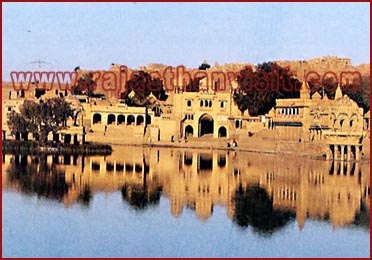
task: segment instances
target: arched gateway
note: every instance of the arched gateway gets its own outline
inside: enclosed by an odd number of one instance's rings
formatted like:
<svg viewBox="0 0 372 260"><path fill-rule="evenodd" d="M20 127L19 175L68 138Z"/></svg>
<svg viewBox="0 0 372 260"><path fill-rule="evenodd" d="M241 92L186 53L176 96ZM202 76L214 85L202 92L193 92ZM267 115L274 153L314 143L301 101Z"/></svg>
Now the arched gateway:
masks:
<svg viewBox="0 0 372 260"><path fill-rule="evenodd" d="M214 121L212 116L208 114L203 114L199 119L199 127L198 136L200 137L206 134L212 134L213 136L214 130Z"/></svg>

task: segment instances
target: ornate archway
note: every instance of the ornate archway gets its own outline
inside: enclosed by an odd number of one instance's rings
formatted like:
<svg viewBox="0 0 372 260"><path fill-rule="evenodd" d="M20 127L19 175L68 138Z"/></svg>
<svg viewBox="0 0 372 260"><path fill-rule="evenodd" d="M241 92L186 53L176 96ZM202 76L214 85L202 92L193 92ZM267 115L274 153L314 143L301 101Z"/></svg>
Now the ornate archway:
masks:
<svg viewBox="0 0 372 260"><path fill-rule="evenodd" d="M199 132L198 136L200 137L207 134L213 134L214 132L214 121L212 116L208 114L203 114L199 119Z"/></svg>

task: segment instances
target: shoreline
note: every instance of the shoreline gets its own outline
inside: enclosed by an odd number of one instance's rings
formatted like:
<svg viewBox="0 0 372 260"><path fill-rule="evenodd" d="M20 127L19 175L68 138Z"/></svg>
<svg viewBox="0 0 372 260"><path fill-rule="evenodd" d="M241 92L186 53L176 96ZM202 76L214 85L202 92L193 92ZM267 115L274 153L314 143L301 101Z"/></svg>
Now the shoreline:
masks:
<svg viewBox="0 0 372 260"><path fill-rule="evenodd" d="M5 154L20 154L24 153L35 154L43 153L48 154L52 154L91 155L110 155L114 150L114 146L144 147L188 149L193 150L195 149L209 151L225 151L244 152L262 154L287 156L323 161L327 161L323 156L300 152L301 151L291 151L260 149L251 148L242 146L232 147L224 147L220 145L212 144L208 147L204 145L198 145L195 143L185 145L185 143L140 143L110 142L101 143L96 141L78 145L68 144L44 144L44 146L34 141L3 140L2 145L2 152ZM370 163L370 157L366 158L363 158L358 162L363 163ZM354 159L348 162L356 162Z"/></svg>
<svg viewBox="0 0 372 260"><path fill-rule="evenodd" d="M87 155L108 155L112 153L112 148L110 144L96 143L97 142L77 145L69 144L47 143L43 144L31 140L27 141L11 140L2 140L2 154L38 154L42 153L47 154L54 154Z"/></svg>
<svg viewBox="0 0 372 260"><path fill-rule="evenodd" d="M254 153L263 154L274 155L278 155L308 159L323 161L333 161L331 160L326 160L323 156L319 155L313 155L308 153L304 153L288 151L270 150L249 148L245 147L239 147L231 148L219 146L212 146L208 147L204 146L186 145L178 144L163 143L159 144L154 143L150 144L144 143L127 143L119 142L121 143L111 142L106 143L112 146L132 146L143 147L166 148L189 149L191 150L196 149L209 151L213 151L217 150L222 151L230 151ZM371 159L367 158L363 158L358 162L363 163L369 163ZM354 159L348 162L356 162Z"/></svg>

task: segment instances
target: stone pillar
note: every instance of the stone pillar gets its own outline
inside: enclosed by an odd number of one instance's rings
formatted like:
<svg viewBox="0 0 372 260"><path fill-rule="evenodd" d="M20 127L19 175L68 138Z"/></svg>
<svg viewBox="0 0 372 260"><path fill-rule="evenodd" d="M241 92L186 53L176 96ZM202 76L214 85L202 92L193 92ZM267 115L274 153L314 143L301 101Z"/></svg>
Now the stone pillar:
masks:
<svg viewBox="0 0 372 260"><path fill-rule="evenodd" d="M334 159L336 162L339 158L338 154L339 152L338 145L334 145Z"/></svg>
<svg viewBox="0 0 372 260"><path fill-rule="evenodd" d="M359 146L355 146L355 157L356 161L360 161L361 159L360 151L360 147Z"/></svg>
<svg viewBox="0 0 372 260"><path fill-rule="evenodd" d="M326 150L326 160L330 160L331 158L331 150L329 145L327 145Z"/></svg>
<svg viewBox="0 0 372 260"><path fill-rule="evenodd" d="M345 159L345 146L343 145L341 145L341 157L340 157L343 162Z"/></svg>
<svg viewBox="0 0 372 260"><path fill-rule="evenodd" d="M349 144L347 147L347 161L350 161L351 159L351 147Z"/></svg>

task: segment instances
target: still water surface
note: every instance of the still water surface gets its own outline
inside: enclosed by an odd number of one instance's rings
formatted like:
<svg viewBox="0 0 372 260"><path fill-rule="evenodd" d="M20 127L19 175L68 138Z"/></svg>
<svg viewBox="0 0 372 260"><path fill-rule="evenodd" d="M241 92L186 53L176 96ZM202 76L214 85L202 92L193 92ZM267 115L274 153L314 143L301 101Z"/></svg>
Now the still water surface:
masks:
<svg viewBox="0 0 372 260"><path fill-rule="evenodd" d="M29 156L3 155L2 225L3 257L369 257L370 251L369 203L370 199L369 164L343 164L297 158L238 152L166 149L116 146L112 155L83 157L63 156Z"/></svg>

